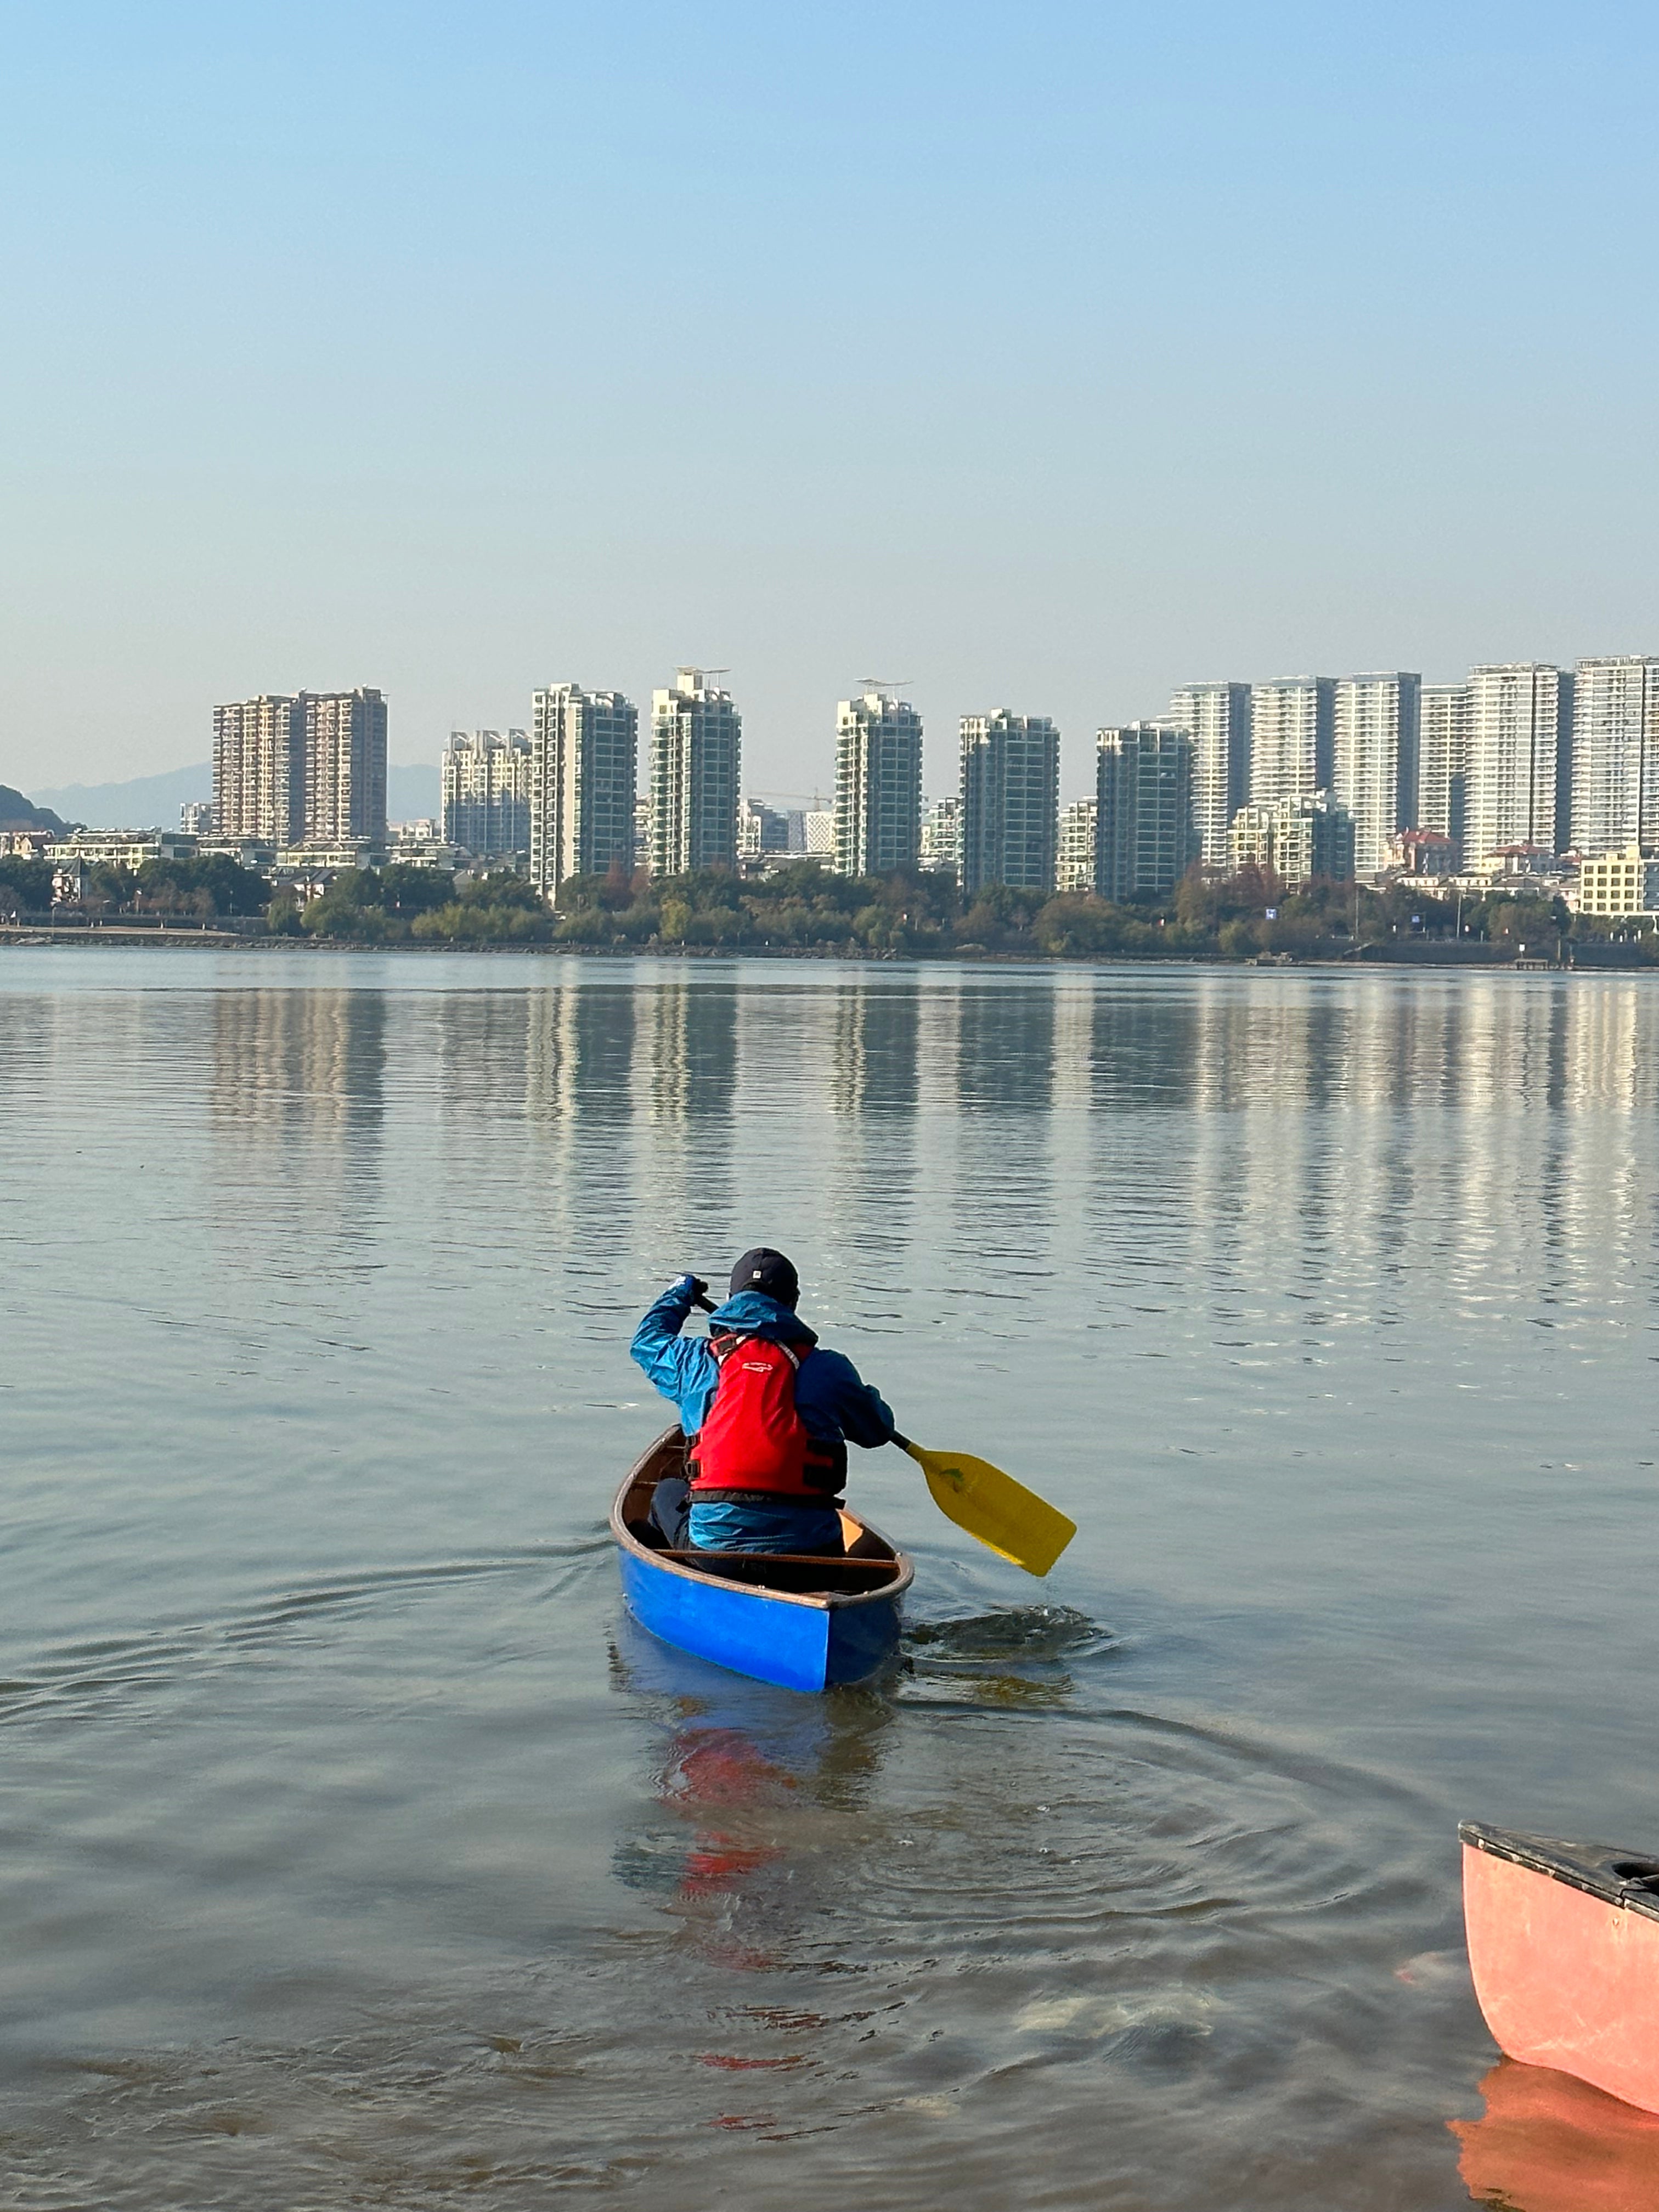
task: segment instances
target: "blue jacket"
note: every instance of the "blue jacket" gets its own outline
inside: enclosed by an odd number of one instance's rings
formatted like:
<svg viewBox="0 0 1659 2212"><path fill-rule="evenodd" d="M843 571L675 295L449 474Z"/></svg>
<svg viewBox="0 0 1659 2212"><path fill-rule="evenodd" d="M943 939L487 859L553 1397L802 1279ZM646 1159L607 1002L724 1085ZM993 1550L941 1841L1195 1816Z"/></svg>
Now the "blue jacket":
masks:
<svg viewBox="0 0 1659 2212"><path fill-rule="evenodd" d="M895 1427L893 1414L875 1390L861 1380L851 1361L838 1352L817 1348L817 1337L788 1308L760 1292L745 1291L723 1303L710 1317L710 1326L814 1349L795 1377L795 1404L803 1424L815 1440L835 1446L845 1440L872 1449L890 1441ZM719 1381L719 1368L708 1339L680 1334L694 1304L693 1277L686 1274L675 1283L647 1312L631 1340L630 1353L660 1393L676 1404L684 1435L693 1437L702 1429Z"/></svg>

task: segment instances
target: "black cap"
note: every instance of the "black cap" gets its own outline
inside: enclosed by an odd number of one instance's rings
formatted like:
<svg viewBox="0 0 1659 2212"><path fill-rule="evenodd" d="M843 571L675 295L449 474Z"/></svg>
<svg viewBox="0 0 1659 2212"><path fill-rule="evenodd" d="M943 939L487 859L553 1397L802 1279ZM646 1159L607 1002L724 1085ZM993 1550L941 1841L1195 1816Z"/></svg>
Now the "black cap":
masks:
<svg viewBox="0 0 1659 2212"><path fill-rule="evenodd" d="M730 1296L748 1291L758 1291L793 1310L797 1304L799 1291L799 1279L793 1265L782 1253L764 1246L747 1251L734 1266L730 1279Z"/></svg>

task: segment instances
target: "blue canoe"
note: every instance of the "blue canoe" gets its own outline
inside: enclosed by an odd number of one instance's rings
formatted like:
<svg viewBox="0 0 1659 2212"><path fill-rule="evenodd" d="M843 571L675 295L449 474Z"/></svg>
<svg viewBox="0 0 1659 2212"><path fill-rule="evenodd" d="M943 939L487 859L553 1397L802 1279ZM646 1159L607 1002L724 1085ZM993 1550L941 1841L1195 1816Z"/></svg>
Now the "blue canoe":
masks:
<svg viewBox="0 0 1659 2212"><path fill-rule="evenodd" d="M890 1661L898 1647L902 1598L914 1579L913 1565L867 1523L842 1510L845 1559L670 1549L648 1516L657 1481L684 1474L684 1438L677 1427L657 1439L620 1486L611 1513L625 1601L636 1621L666 1643L739 1674L793 1690L814 1692L866 1679Z"/></svg>

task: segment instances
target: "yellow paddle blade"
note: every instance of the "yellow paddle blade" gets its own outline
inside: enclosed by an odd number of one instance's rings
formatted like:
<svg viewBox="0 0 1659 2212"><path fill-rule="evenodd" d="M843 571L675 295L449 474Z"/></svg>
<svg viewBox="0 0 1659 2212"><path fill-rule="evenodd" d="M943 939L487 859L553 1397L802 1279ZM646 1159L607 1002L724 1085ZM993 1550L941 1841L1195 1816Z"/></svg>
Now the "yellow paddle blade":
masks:
<svg viewBox="0 0 1659 2212"><path fill-rule="evenodd" d="M1046 1576L1077 1531L1074 1522L1006 1474L981 1459L969 1455L927 1449L906 1440L902 1447L924 1469L931 1495L943 1513L988 1548L1037 1577Z"/></svg>

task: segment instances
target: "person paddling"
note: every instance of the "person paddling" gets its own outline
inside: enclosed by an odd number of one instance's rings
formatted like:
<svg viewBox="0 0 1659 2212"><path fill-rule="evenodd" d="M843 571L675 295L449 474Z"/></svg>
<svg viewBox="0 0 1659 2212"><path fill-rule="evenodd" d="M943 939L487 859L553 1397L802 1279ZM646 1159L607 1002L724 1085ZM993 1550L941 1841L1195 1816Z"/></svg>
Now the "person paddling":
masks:
<svg viewBox="0 0 1659 2212"><path fill-rule="evenodd" d="M652 1516L672 1547L776 1553L841 1554L845 1548L836 1506L847 1480L847 1442L872 1449L892 1440L896 1425L889 1407L843 1355L823 1348L796 1314L799 1287L796 1269L784 1255L769 1247L746 1252L732 1270L729 1297L711 1313L708 1338L687 1338L680 1332L708 1285L692 1273L681 1276L650 1308L635 1332L630 1353L659 1392L676 1405L688 1443L688 1480L659 1482Z"/></svg>

